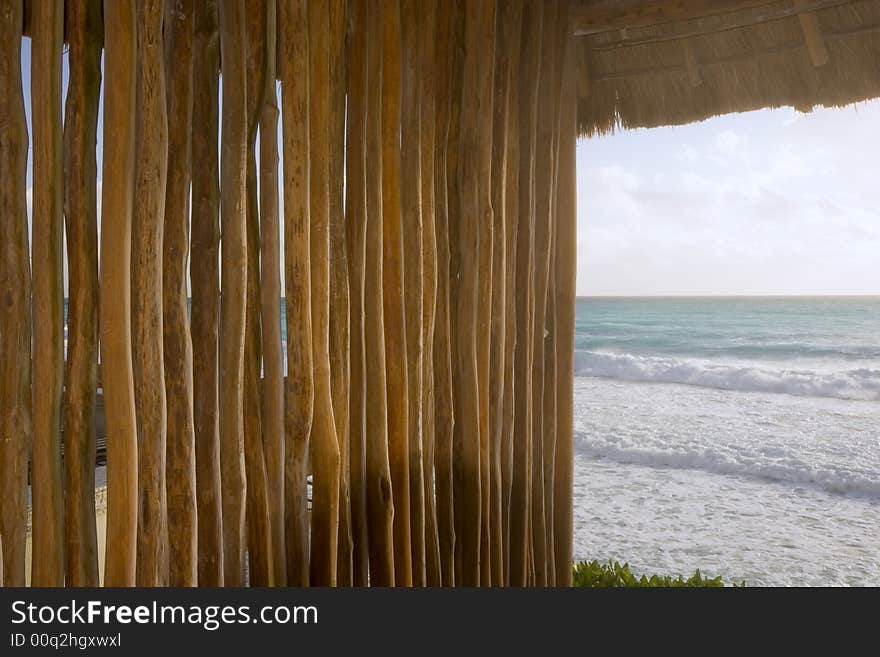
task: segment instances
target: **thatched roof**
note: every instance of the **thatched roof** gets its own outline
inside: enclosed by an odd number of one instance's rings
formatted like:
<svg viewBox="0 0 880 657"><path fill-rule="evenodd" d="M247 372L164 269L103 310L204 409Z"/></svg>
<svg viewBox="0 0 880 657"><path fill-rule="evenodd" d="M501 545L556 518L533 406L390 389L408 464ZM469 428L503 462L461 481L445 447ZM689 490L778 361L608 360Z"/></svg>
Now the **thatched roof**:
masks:
<svg viewBox="0 0 880 657"><path fill-rule="evenodd" d="M578 36L579 88L578 124L582 135L611 132L617 129L689 123L726 113L789 105L804 112L816 106L840 106L880 96L880 0L709 1L705 0L650 1L616 0L574 0L571 25Z"/></svg>

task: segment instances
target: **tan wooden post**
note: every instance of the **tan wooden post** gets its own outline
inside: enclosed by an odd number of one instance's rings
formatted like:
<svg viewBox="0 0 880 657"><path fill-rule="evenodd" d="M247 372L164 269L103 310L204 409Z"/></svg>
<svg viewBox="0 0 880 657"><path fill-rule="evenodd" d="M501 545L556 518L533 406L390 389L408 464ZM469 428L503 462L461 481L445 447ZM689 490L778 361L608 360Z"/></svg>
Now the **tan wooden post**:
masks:
<svg viewBox="0 0 880 657"><path fill-rule="evenodd" d="M193 108L192 161L199 163L192 170L192 218L191 275L194 417L198 529L198 581L200 586L220 586L224 582L220 460L220 442L218 388L218 350L220 315L219 276L219 207L220 203L218 142L219 118L219 55L218 8L215 0L195 3L195 27L193 65Z"/></svg>
<svg viewBox="0 0 880 657"><path fill-rule="evenodd" d="M372 164L366 168L366 208L364 307L372 310L364 315L364 342L366 447L365 488L369 528L368 532L369 546L370 582L372 586L393 586L395 582L395 560L393 526L394 507L389 452L388 406L383 302L383 236L384 232L382 165L382 56L383 8L381 0L371 0L366 18L367 42L367 56L366 161Z"/></svg>
<svg viewBox="0 0 880 657"><path fill-rule="evenodd" d="M165 226L163 244L163 328L165 379L168 418L167 437L167 478L169 585L174 586L195 586L197 582L197 519L195 453L193 415L193 360L188 307L187 268L189 257L189 234L192 131L194 0L166 0L165 29L165 51L167 110L170 117L168 143L168 180L165 203Z"/></svg>
<svg viewBox="0 0 880 657"><path fill-rule="evenodd" d="M332 407L329 347L329 301L330 143L330 127L332 120L330 109L330 61L334 42L330 36L330 9L326 3L308 3L309 48L310 230L310 252L312 281L312 337L315 384L314 415L311 440L312 490L310 579L313 586L335 586L337 576L340 470L340 453Z"/></svg>
<svg viewBox="0 0 880 657"><path fill-rule="evenodd" d="M100 246L100 306L102 385L104 393L107 439L107 528L104 582L106 586L134 586L136 581L136 558L138 503L138 455L133 383L131 316L131 243L134 179L137 24L134 0L106 0L104 5L105 65L104 155L102 181L102 232Z"/></svg>
<svg viewBox="0 0 880 657"><path fill-rule="evenodd" d="M32 10L31 94L33 110L33 243L32 258L33 280L33 428L32 480L41 484L32 488L32 586L61 586L64 582L65 563L64 556L63 487L61 464L61 406L64 368L62 251L63 229L63 170L61 90L63 31L63 6L59 3L34 3Z"/></svg>
<svg viewBox="0 0 880 657"><path fill-rule="evenodd" d="M66 493L66 583L70 586L97 586L99 582L95 504L96 412L98 340L98 262L96 158L97 121L101 78L101 60L103 40L102 8L99 0L73 0L67 4L68 18L70 76L66 104L64 134L65 208L69 274L68 329L68 349L64 406Z"/></svg>
<svg viewBox="0 0 880 657"><path fill-rule="evenodd" d="M0 444L0 535L3 541L2 559L5 586L21 586L25 585L25 558L27 507L28 456L33 438L31 384L32 353L31 296L26 189L28 139L21 74L21 29L24 9L21 0L14 0L0 16L0 94L5 124L0 134L0 296L7 301L0 305Z"/></svg>
<svg viewBox="0 0 880 657"><path fill-rule="evenodd" d="M221 154L221 228L223 237L221 259L222 286L220 340L220 419L222 494L222 517L224 541L224 583L229 586L243 585L244 563L245 480L244 475L244 414L243 407L245 316L247 287L246 214L246 190L245 177L247 146L246 82L246 40L244 0L221 0L219 6L221 57L221 71L223 79Z"/></svg>

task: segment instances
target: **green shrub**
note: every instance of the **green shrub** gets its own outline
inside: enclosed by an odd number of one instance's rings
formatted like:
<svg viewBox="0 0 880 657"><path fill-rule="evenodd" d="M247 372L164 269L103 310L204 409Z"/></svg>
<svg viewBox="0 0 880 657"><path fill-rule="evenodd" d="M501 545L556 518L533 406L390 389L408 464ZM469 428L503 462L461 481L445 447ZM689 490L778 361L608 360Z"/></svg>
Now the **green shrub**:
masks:
<svg viewBox="0 0 880 657"><path fill-rule="evenodd" d="M628 563L622 564L612 561L605 564L595 561L582 561L574 565L573 582L576 587L698 587L723 587L722 577L708 578L704 577L698 569L690 578L655 575L638 577L631 572ZM744 582L739 586L745 586Z"/></svg>

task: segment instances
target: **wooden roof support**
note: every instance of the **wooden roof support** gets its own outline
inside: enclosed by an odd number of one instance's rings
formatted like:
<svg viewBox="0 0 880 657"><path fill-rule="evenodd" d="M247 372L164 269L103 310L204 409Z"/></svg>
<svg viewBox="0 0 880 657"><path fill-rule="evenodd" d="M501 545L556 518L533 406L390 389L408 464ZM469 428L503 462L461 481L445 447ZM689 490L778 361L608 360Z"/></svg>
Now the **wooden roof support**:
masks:
<svg viewBox="0 0 880 657"><path fill-rule="evenodd" d="M806 46L813 66L820 67L828 63L829 59L828 53L817 19L816 14L811 12L798 15Z"/></svg>
<svg viewBox="0 0 880 657"><path fill-rule="evenodd" d="M681 45L689 81L692 87L697 87L702 84L702 80L693 49L688 41L682 40L680 43Z"/></svg>

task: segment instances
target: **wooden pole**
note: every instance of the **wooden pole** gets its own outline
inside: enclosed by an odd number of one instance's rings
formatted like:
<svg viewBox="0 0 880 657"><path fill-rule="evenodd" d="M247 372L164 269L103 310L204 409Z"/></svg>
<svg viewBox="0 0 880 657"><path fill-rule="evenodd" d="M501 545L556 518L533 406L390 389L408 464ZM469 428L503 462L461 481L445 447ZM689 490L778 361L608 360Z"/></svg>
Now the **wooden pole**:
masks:
<svg viewBox="0 0 880 657"><path fill-rule="evenodd" d="M314 375L312 347L310 240L309 104L308 67L309 35L305 0L282 0L280 33L283 56L281 62L283 140L284 168L285 295L287 339L287 376L285 386L285 428L286 436L285 477L285 532L288 584L292 586L307 586L309 582L309 519L307 505L307 489L308 447L312 424L314 399Z"/></svg>
<svg viewBox="0 0 880 657"><path fill-rule="evenodd" d="M134 177L137 34L135 0L106 0L104 5L105 65L104 155L102 181L102 232L100 244L100 309L102 377L107 435L107 529L104 586L134 586L136 581L136 558L138 503L138 456L133 381L131 317L131 243Z"/></svg>
<svg viewBox="0 0 880 657"><path fill-rule="evenodd" d="M193 355L194 427L195 444L198 530L198 581L200 586L218 586L223 584L223 538L220 469L220 447L218 391L218 345L220 316L219 277L219 207L220 203L218 142L219 118L219 56L218 9L215 0L195 3L195 25L193 67L193 108L192 161L199 163L192 170L192 247L190 272L192 291L192 311L191 330Z"/></svg>
<svg viewBox="0 0 880 657"><path fill-rule="evenodd" d="M438 0L438 28L436 40L437 128L434 169L435 183L435 222L437 241L437 296L433 351L434 389L434 409L436 494L440 560L440 577L442 586L453 586L455 581L455 534L453 486L453 431L454 423L453 400L451 315L450 310L450 251L449 226L450 210L447 171L452 105L453 50L452 45L452 32L455 20L449 0Z"/></svg>
<svg viewBox="0 0 880 657"><path fill-rule="evenodd" d="M340 452L332 406L329 346L329 256L331 115L331 75L330 60L335 54L331 48L337 45L330 35L330 7L324 3L308 3L309 51L310 227L310 249L312 284L312 337L315 384L314 413L311 447L312 476L311 551L310 575L312 586L334 586L337 580L340 468Z"/></svg>
<svg viewBox="0 0 880 657"><path fill-rule="evenodd" d="M553 129L557 105L554 96L556 90L555 75L556 46L555 40L559 6L556 2L544 6L543 35L541 58L540 83L535 160L535 192L534 273L535 304L534 317L532 391L532 478L531 521L536 585L542 586L547 583L547 560L544 470L544 442L543 423L545 330L551 243L551 209L553 150Z"/></svg>
<svg viewBox="0 0 880 657"><path fill-rule="evenodd" d="M382 144L383 248L383 298L385 341L389 450L394 502L394 551L395 581L398 586L412 586L410 491L409 482L408 389L407 354L404 306L404 277L400 142L401 116L401 24L398 0L385 0L383 9L382 106Z"/></svg>
<svg viewBox="0 0 880 657"><path fill-rule="evenodd" d="M382 77L382 55L383 7L380 0L371 0L365 26L368 36L366 44L367 75L366 82L366 126L365 161L370 163L365 172L367 216L366 220L364 306L373 311L364 314L364 343L366 447L365 488L368 517L370 584L374 586L393 586L395 582L395 559L393 526L394 506L390 464L385 340L383 308L384 304L383 283L383 221Z"/></svg>
<svg viewBox="0 0 880 657"><path fill-rule="evenodd" d="M471 586L488 583L481 562L482 555L487 552L487 544L482 540L483 516L489 513L483 492L483 471L488 471L488 446L483 439L483 428L488 429L488 423L483 421L480 392L481 371L478 350L486 346L479 323L479 305L485 303L488 286L481 282L490 272L490 268L482 272L481 266L491 265L481 256L480 239L486 240L493 219L490 194L491 168L491 130L485 129L491 120L495 9L494 1L468 4L465 9L465 50L461 99L461 129L457 183L460 197L458 236L459 259L457 313L458 317L457 384L456 406L460 423L460 485L455 488L464 497L462 526L462 585Z"/></svg>
<svg viewBox="0 0 880 657"><path fill-rule="evenodd" d="M556 387L556 439L554 493L554 543L557 586L571 586L572 576L573 506L573 397L574 333L576 302L577 213L576 160L577 120L577 68L573 38L568 38L561 104L559 156L559 177L557 185L557 238L555 271L556 295L556 352L557 356Z"/></svg>
<svg viewBox="0 0 880 657"><path fill-rule="evenodd" d="M437 122L436 107L439 96L437 86L440 81L437 64L437 0L425 0L422 6L420 34L421 98L420 111L422 210L423 316L422 333L424 341L423 348L422 430L423 494L424 501L426 586L441 586L440 552L437 517L435 466L435 437L436 433L435 386L433 357L438 278L436 221L435 169Z"/></svg>
<svg viewBox="0 0 880 657"><path fill-rule="evenodd" d="M352 551L353 547L350 490L349 428L350 424L350 356L349 352L350 306L343 185L345 168L346 84L346 0L331 0L330 5L330 73L329 174L330 195L329 206L330 215L329 234L330 253L329 294L329 329L331 392L333 413L340 454L340 479L337 576L339 586L352 586Z"/></svg>
<svg viewBox="0 0 880 657"><path fill-rule="evenodd" d="M61 92L63 25L63 6L59 3L35 3L32 11L31 95L33 106L33 246L32 257L33 279L33 409L34 435L32 465L32 480L41 484L32 488L32 586L61 586L64 582L65 563L64 556L63 489L61 462L61 406L64 368L62 251L63 229L63 170Z"/></svg>
<svg viewBox="0 0 880 657"><path fill-rule="evenodd" d="M260 170L261 260L261 314L264 374L262 419L264 452L266 464L274 580L277 586L287 585L285 537L284 484L285 441L284 426L284 380L281 323L280 243L278 205L278 119L279 111L276 84L276 0L265 0L266 14L266 39L265 90L260 122Z"/></svg>
<svg viewBox="0 0 880 657"><path fill-rule="evenodd" d="M162 307L162 262L168 143L164 65L163 32L164 1L159 0L138 0L138 53L134 219L132 239L133 258L132 275L132 324L135 394L139 457L138 551L137 578L139 586L164 586L168 565L167 540L166 459L166 400L164 382Z"/></svg>
<svg viewBox="0 0 880 657"><path fill-rule="evenodd" d="M520 51L522 43L523 17L523 0L512 0L504 11L515 15L510 19L515 23L508 42L509 52L509 67L504 191L505 241L505 260L504 284L505 298L503 372L503 400L501 436L501 480L503 585L510 585L510 526L515 412L518 391L514 385L514 371L517 318L516 310L517 238L519 219L520 127L519 119L520 113Z"/></svg>
<svg viewBox="0 0 880 657"><path fill-rule="evenodd" d="M222 288L220 338L220 422L222 493L222 515L224 542L224 583L229 586L243 585L244 564L245 475L244 470L244 416L243 406L245 315L247 286L246 215L246 193L245 178L247 147L246 80L246 41L244 0L221 0L219 7L221 58L221 72L223 79L221 154L221 228L223 237L221 259Z"/></svg>
<svg viewBox="0 0 880 657"><path fill-rule="evenodd" d="M512 71L518 54L521 31L522 2L499 2L497 12L493 111L492 180L492 196L494 223L493 238L491 323L490 330L492 335L489 390L490 396L489 437L491 454L490 489L491 540L490 549L492 584L501 587L505 582L505 515L502 469L505 458L504 446L509 447L510 441L503 441L504 417L505 359L507 344L507 290L508 252L512 243L508 244L508 230L507 197L509 140L509 121Z"/></svg>
<svg viewBox="0 0 880 657"><path fill-rule="evenodd" d="M425 512L422 430L424 314L423 283L423 250L420 94L420 71L419 52L420 42L425 38L420 29L420 0L401 0L401 96L400 161L403 180L400 188L403 234L403 258L407 388L408 407L410 528L411 536L412 580L414 586L424 586L426 575L425 552Z"/></svg>
<svg viewBox="0 0 880 657"><path fill-rule="evenodd" d="M165 59L167 86L167 113L173 120L169 122L168 161L168 180L165 202L165 220L163 246L163 286L162 290L165 379L168 418L167 439L167 489L169 553L169 585L174 586L195 586L197 582L197 520L195 454L193 408L193 359L188 310L187 267L189 256L189 234L192 131L194 0L166 0L165 29Z"/></svg>
<svg viewBox="0 0 880 657"><path fill-rule="evenodd" d="M26 189L28 140L21 72L21 29L23 9L21 0L13 0L0 15L0 94L5 126L0 132L0 298L5 299L0 305L0 438L0 535L3 541L2 562L5 586L25 586L28 458L33 437L31 395L32 344L31 339L31 278L29 258Z"/></svg>
<svg viewBox="0 0 880 657"><path fill-rule="evenodd" d="M519 202L516 259L516 339L514 357L514 385L516 400L514 413L513 464L511 477L509 558L510 586L526 586L528 577L530 530L532 427L532 337L533 331L531 274L534 264L535 184L536 121L543 27L543 11L540 3L528 0L524 7L523 22L524 26L520 57L519 114L520 119L518 193Z"/></svg>
<svg viewBox="0 0 880 657"><path fill-rule="evenodd" d="M366 199L367 59L368 55L367 34L369 20L366 2L356 2L351 5L348 40L348 115L346 123L346 194L345 198L346 248L348 263L348 281L350 292L350 330L349 335L350 381L349 461L353 556L352 584L365 587L369 581L369 549L366 482L366 436L365 302L364 300L367 214Z"/></svg>
<svg viewBox="0 0 880 657"><path fill-rule="evenodd" d="M265 89L265 63L267 47L265 40L266 6L263 0L246 0L247 37L246 74L247 113L246 216L247 279L244 366L244 440L246 483L246 519L249 569L249 582L257 587L273 585L273 572L267 477L263 446L261 384L262 341L261 328L260 230L255 149L257 132Z"/></svg>
<svg viewBox="0 0 880 657"><path fill-rule="evenodd" d="M67 498L66 582L68 586L97 586L99 582L95 504L96 412L98 340L98 261L96 159L97 122L101 77L101 60L103 40L103 22L101 5L98 0L73 0L67 4L68 15L70 76L66 104L64 133L65 203L69 277L68 310L68 347L64 409L66 490Z"/></svg>

